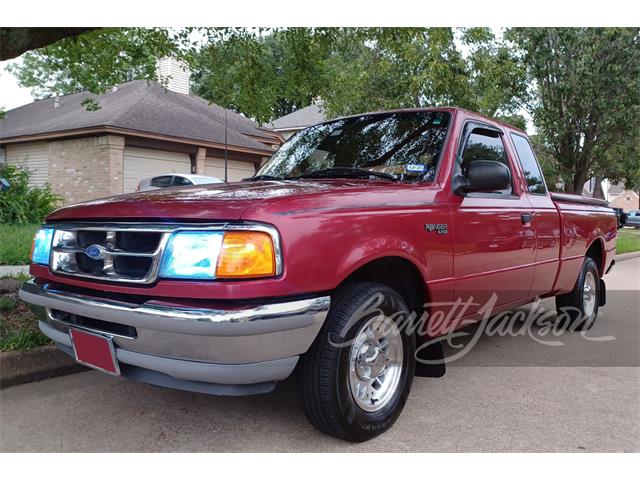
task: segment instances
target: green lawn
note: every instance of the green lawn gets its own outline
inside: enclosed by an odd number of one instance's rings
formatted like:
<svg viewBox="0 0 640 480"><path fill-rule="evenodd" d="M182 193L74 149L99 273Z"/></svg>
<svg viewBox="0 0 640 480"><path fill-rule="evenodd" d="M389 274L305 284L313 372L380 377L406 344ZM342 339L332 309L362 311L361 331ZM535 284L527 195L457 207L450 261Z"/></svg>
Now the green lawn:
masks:
<svg viewBox="0 0 640 480"><path fill-rule="evenodd" d="M640 229L618 229L618 236L616 246L616 253L619 254L627 253L631 252L640 251Z"/></svg>
<svg viewBox="0 0 640 480"><path fill-rule="evenodd" d="M35 233L40 225L14 225L0 224L0 265L25 265L30 263L29 255L33 238Z"/></svg>
<svg viewBox="0 0 640 480"><path fill-rule="evenodd" d="M51 343L49 339L39 331L37 318L31 311L27 305L18 298L18 289L20 285L25 279L25 274L20 276L4 277L0 279L4 281L4 289L5 293L0 294L0 352L20 350L28 350L42 346ZM14 283L10 286L7 282Z"/></svg>

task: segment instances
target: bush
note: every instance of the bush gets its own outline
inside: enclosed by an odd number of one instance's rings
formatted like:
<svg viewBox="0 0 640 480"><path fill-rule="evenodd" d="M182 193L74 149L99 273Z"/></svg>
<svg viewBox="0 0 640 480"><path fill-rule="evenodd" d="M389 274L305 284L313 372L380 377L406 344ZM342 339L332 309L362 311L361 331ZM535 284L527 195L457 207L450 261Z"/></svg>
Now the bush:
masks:
<svg viewBox="0 0 640 480"><path fill-rule="evenodd" d="M8 189L0 192L0 223L17 224L27 224L40 223L46 215L55 209L62 200L61 196L55 195L48 185L41 187L28 186L31 174L28 170L12 165L2 165L0 169L0 178L4 178L11 184Z"/></svg>

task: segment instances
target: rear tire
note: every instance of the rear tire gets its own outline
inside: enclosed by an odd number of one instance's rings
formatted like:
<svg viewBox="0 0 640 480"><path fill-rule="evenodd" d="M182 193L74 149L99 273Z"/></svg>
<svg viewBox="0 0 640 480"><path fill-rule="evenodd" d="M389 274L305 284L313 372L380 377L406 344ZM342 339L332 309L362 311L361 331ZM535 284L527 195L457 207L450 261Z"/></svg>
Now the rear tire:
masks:
<svg viewBox="0 0 640 480"><path fill-rule="evenodd" d="M600 275L596 264L592 258L586 257L573 290L566 294L556 296L556 308L559 314L564 313L571 320L570 330L577 331L588 330L593 326L598 315L600 294Z"/></svg>
<svg viewBox="0 0 640 480"><path fill-rule="evenodd" d="M392 426L402 411L410 391L415 369L415 337L398 329L404 316L392 314L401 311L409 312L407 303L395 290L377 283L359 282L346 285L333 296L330 311L320 332L308 352L302 357L297 373L297 386L306 416L317 429L329 435L353 442L362 442L381 434ZM378 298L382 301L377 308L384 316L369 311L371 298Z"/></svg>

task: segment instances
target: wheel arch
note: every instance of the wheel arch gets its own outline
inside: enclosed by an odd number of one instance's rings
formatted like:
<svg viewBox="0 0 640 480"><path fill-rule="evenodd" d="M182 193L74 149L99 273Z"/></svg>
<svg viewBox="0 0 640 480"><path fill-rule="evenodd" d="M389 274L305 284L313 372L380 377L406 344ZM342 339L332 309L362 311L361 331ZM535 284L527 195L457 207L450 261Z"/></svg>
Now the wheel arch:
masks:
<svg viewBox="0 0 640 480"><path fill-rule="evenodd" d="M593 259L596 264L600 277L604 276L605 248L604 241L598 237L593 240L587 249L584 257L589 257Z"/></svg>
<svg viewBox="0 0 640 480"><path fill-rule="evenodd" d="M408 303L410 308L421 314L424 305L428 300L428 294L425 276L423 272L415 262L403 256L397 255L388 255L370 259L353 269L340 283L337 288L349 283L360 281L367 281L380 283L398 291Z"/></svg>

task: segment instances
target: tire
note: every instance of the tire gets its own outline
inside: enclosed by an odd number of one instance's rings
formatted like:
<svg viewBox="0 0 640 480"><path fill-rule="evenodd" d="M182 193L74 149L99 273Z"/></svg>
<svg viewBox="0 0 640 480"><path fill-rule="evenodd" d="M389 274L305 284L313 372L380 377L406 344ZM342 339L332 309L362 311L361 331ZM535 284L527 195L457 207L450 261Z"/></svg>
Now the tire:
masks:
<svg viewBox="0 0 640 480"><path fill-rule="evenodd" d="M558 313L562 312L566 314L570 320L570 330L577 331L588 330L593 326L598 315L600 294L600 276L596 264L592 258L586 257L573 290L566 294L556 296L556 308ZM585 283L588 283L588 288L585 287Z"/></svg>
<svg viewBox="0 0 640 480"><path fill-rule="evenodd" d="M377 283L359 282L346 285L333 296L331 308L323 326L310 349L302 358L297 371L297 386L306 416L315 428L329 435L353 442L366 441L388 430L398 418L406 402L413 380L415 368L415 336L398 330L399 316L388 318L393 313L399 311L410 312L407 303L395 290ZM379 309L387 315L362 314L362 307L368 305L372 298L382 299ZM375 329L381 320L386 328ZM366 336L365 331L372 335Z"/></svg>

